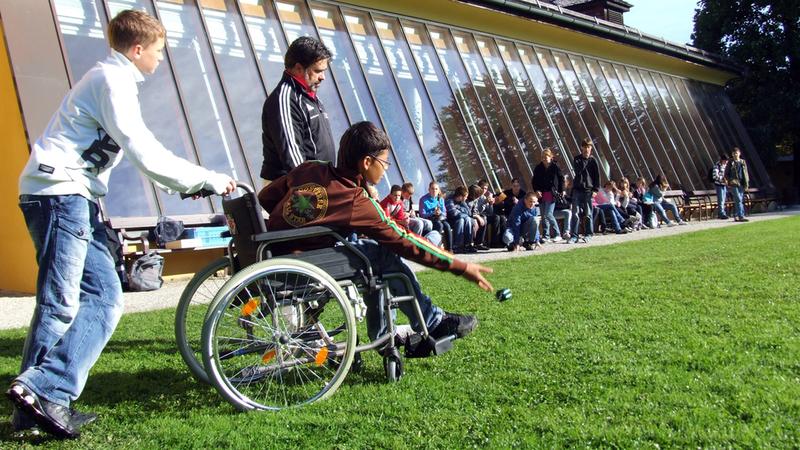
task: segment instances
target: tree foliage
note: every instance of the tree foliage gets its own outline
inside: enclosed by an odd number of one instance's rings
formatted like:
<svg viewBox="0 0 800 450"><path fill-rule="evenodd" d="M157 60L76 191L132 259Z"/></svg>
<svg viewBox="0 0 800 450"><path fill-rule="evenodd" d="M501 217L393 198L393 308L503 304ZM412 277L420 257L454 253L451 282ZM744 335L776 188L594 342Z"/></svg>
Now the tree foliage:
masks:
<svg viewBox="0 0 800 450"><path fill-rule="evenodd" d="M729 83L726 89L731 99L736 106L765 164L770 165L779 154L790 154L794 152L796 163L800 158L800 123L800 38L800 0L700 0L696 9L694 31L692 38L696 47L725 56L744 66L746 70L744 76Z"/></svg>

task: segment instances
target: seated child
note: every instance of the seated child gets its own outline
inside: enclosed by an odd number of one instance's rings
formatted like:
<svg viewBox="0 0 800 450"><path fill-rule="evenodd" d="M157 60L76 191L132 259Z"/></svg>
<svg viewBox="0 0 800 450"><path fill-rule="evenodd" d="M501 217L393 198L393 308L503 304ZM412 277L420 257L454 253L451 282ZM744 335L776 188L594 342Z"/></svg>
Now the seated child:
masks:
<svg viewBox="0 0 800 450"><path fill-rule="evenodd" d="M539 224L538 199L535 192L528 192L523 199L515 204L510 213L503 239L509 251L519 251L520 245L527 250L532 250L539 246Z"/></svg>
<svg viewBox="0 0 800 450"><path fill-rule="evenodd" d="M423 223L419 221L413 221L407 217L402 200L402 188L397 185L393 185L390 189L390 194L385 197L380 203L387 215L392 219L400 226L416 234L424 237L437 246L441 244L441 235L436 231L429 229L427 233L423 234Z"/></svg>

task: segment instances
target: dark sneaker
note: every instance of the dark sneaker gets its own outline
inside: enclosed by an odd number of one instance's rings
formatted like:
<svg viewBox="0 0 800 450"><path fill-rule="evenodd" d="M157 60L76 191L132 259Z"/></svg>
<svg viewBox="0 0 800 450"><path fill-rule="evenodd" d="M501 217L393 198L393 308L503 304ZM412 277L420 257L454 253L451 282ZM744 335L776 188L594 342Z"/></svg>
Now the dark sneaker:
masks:
<svg viewBox="0 0 800 450"><path fill-rule="evenodd" d="M526 251L530 251L534 249L534 243L530 242L526 242L522 244L522 246Z"/></svg>
<svg viewBox="0 0 800 450"><path fill-rule="evenodd" d="M743 217L738 221L743 222L749 222L750 220L744 217Z"/></svg>
<svg viewBox="0 0 800 450"><path fill-rule="evenodd" d="M72 416L72 420L74 424L77 428L81 428L94 422L97 420L98 416L96 413L90 412L82 412L77 410L73 408L70 408L70 412Z"/></svg>
<svg viewBox="0 0 800 450"><path fill-rule="evenodd" d="M487 251L491 249L487 246L483 244L479 244L475 246L475 249L479 251Z"/></svg>
<svg viewBox="0 0 800 450"><path fill-rule="evenodd" d="M30 416L41 428L57 437L62 438L74 439L80 436L79 427L74 420L70 408L56 404L39 397L25 385L19 381L15 381L11 385L6 394L9 399L19 408Z"/></svg>
<svg viewBox="0 0 800 450"><path fill-rule="evenodd" d="M443 318L437 327L432 330L429 330L430 335L435 339L440 339L449 335L454 335L458 338L461 338L471 333L478 326L478 321L475 316L454 314L450 313L445 313Z"/></svg>

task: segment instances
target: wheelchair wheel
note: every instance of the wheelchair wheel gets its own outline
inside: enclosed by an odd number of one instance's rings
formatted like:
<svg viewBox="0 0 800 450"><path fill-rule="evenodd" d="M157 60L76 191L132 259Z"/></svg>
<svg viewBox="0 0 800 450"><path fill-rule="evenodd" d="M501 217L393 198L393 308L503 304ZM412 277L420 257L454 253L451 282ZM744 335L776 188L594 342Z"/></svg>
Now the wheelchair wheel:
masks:
<svg viewBox="0 0 800 450"><path fill-rule="evenodd" d="M202 362L200 342L204 320L210 304L219 290L231 278L231 269L228 257L222 257L213 261L194 275L187 285L182 294L176 309L175 325L174 327L177 346L182 357L194 378L203 383L210 383Z"/></svg>
<svg viewBox="0 0 800 450"><path fill-rule="evenodd" d="M383 358L385 373L389 382L397 382L402 378L404 371L402 359L397 348L394 348Z"/></svg>
<svg viewBox="0 0 800 450"><path fill-rule="evenodd" d="M338 388L350 368L356 348L356 328L354 314L349 300L335 280L316 266L305 262L287 259L272 259L251 265L233 276L222 288L215 298L203 327L202 342L203 357L208 376L222 396L240 410L277 410L309 403L326 398Z"/></svg>

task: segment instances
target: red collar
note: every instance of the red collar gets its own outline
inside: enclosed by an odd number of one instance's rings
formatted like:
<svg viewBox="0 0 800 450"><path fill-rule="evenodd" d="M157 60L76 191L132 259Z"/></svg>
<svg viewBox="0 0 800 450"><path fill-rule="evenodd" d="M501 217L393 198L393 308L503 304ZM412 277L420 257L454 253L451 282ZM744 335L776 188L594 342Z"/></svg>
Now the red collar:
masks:
<svg viewBox="0 0 800 450"><path fill-rule="evenodd" d="M316 99L316 93L312 90L311 90L309 86L304 79L300 78L297 77L287 71L286 73L292 78L300 84L308 95L313 99Z"/></svg>

